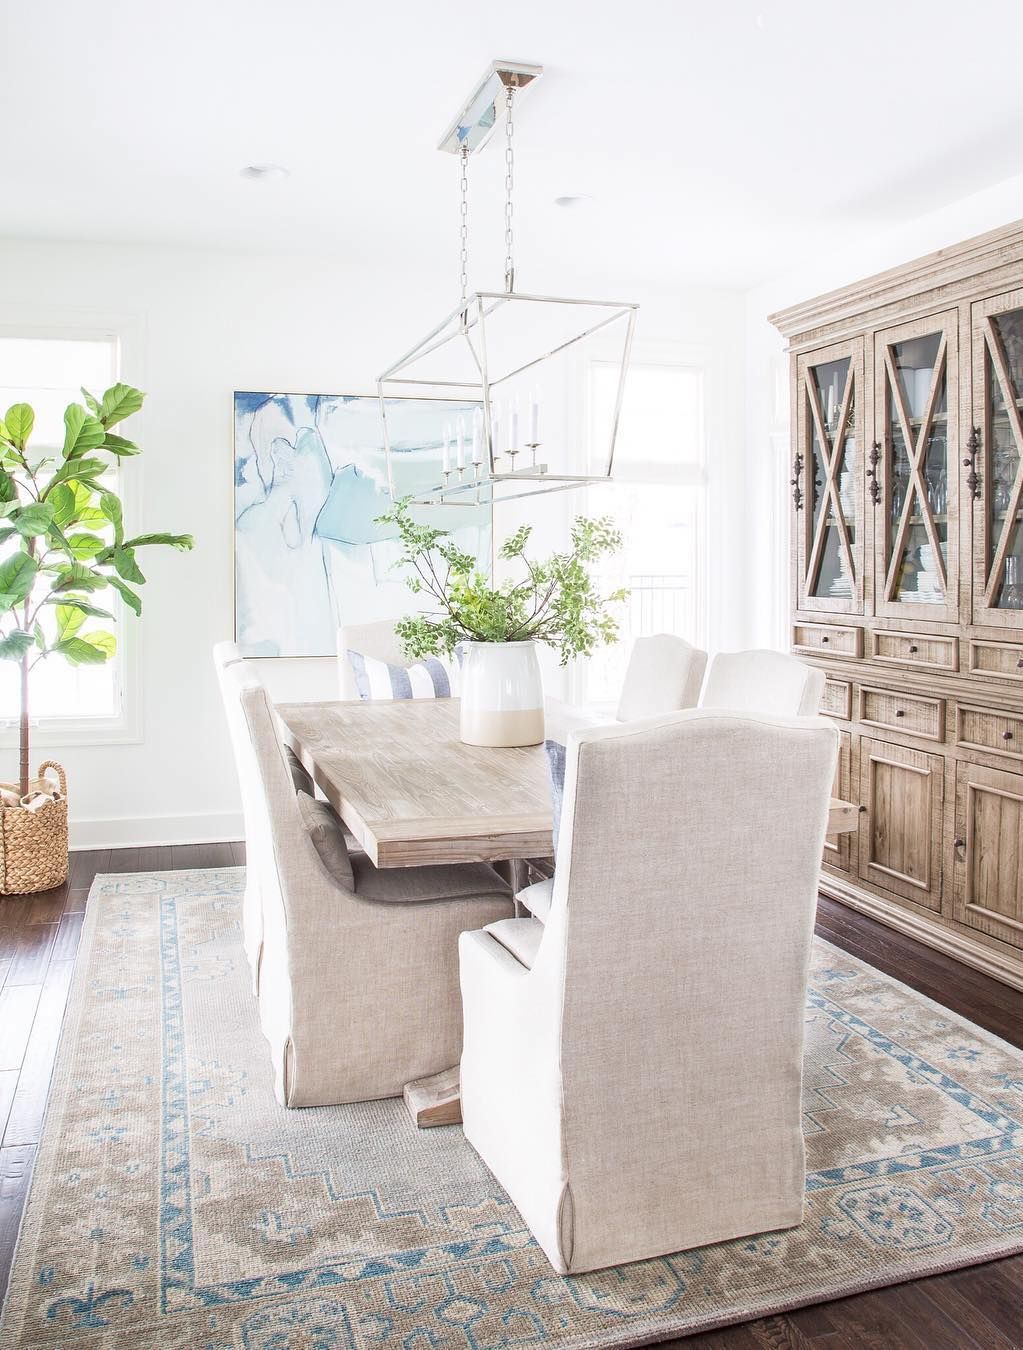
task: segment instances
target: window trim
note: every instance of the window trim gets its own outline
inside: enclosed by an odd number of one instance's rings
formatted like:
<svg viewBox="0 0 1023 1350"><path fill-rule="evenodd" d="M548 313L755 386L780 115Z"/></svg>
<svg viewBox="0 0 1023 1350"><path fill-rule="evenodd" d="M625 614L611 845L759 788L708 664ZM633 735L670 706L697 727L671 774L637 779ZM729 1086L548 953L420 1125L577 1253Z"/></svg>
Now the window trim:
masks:
<svg viewBox="0 0 1023 1350"><path fill-rule="evenodd" d="M141 669L142 635L137 621L116 594L112 604L118 641L116 661L121 708L112 716L30 717L31 737L34 750L104 745L137 744L144 740ZM145 387L145 355L144 326L137 316L76 310L50 311L45 319L25 306L5 305L0 310L0 337L114 341L117 377L128 366L137 385ZM128 519L137 519L142 505L142 464L132 459L123 462L118 488ZM19 718L0 718L0 751L17 747L19 740ZM139 441L145 441L145 409L132 419Z"/></svg>
<svg viewBox="0 0 1023 1350"><path fill-rule="evenodd" d="M657 485L702 489L696 507L696 527L698 539L697 582L695 589L695 605L699 630L695 637L697 641L705 640L709 617L709 535L713 485L709 467L709 426L707 406L713 374L710 350L705 343L646 340L633 343L630 367L654 367L698 372L701 378L700 452L698 461L686 462L673 471L662 464L631 465L625 473L617 452L610 481L632 486ZM618 365L618 357L598 351L580 367L578 380L580 425L588 426L591 406L590 372L595 365ZM568 699L574 703L585 703L587 671L585 661L574 661L568 673ZM584 510L592 513L590 503L599 508L601 487L585 487L583 494ZM608 710L611 705L596 705Z"/></svg>

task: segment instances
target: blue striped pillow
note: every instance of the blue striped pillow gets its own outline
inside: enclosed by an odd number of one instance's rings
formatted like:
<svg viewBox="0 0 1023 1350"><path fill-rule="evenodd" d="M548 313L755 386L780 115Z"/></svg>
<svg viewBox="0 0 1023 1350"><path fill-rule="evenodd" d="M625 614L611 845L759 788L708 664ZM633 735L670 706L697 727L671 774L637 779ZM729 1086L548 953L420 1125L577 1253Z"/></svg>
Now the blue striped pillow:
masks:
<svg viewBox="0 0 1023 1350"><path fill-rule="evenodd" d="M357 689L361 700L391 700L449 698L457 691L457 666L440 658L428 657L408 667L388 663L348 649L347 656L351 664Z"/></svg>

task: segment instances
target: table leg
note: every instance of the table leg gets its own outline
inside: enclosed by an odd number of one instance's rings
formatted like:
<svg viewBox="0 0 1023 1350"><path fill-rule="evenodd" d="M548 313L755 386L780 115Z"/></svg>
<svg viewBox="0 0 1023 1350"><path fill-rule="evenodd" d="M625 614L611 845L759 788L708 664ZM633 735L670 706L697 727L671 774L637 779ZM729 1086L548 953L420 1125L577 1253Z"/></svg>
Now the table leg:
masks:
<svg viewBox="0 0 1023 1350"><path fill-rule="evenodd" d="M437 1074L407 1083L403 1090L404 1103L417 1128L428 1128L461 1123L459 1067L455 1066Z"/></svg>

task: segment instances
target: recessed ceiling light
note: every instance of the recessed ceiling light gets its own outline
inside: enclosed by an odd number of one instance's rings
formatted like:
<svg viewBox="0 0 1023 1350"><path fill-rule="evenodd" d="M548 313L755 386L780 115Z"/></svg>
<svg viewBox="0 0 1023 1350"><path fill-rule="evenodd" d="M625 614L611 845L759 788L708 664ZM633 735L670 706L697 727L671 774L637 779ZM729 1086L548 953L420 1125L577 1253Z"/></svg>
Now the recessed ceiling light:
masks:
<svg viewBox="0 0 1023 1350"><path fill-rule="evenodd" d="M559 196L554 199L554 203L559 207L567 209L577 209L589 206L593 203L594 199L591 195L585 194L577 195L565 195Z"/></svg>
<svg viewBox="0 0 1023 1350"><path fill-rule="evenodd" d="M244 166L240 171L240 175L245 179L264 181L284 179L289 175L289 171L283 166L272 163L257 163Z"/></svg>

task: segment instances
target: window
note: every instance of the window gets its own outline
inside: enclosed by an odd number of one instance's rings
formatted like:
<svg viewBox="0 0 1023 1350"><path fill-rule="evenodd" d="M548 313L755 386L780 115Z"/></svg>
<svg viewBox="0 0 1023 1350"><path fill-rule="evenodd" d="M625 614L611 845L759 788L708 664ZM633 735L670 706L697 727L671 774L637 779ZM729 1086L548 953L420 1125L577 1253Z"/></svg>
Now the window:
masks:
<svg viewBox="0 0 1023 1350"><path fill-rule="evenodd" d="M620 644L614 648L599 649L589 661L579 663L574 697L582 702L616 703L632 643L637 636L660 632L675 633L697 644L703 643L705 630L704 567L706 489L703 370L697 366L639 361L629 366L615 456L613 486L589 488L583 511L590 515L612 515L623 535L623 548L600 568L599 580L608 591L624 586L631 594L620 610ZM617 388L618 366L597 362L589 370L589 408L596 425L611 411Z"/></svg>
<svg viewBox="0 0 1023 1350"><path fill-rule="evenodd" d="M81 400L81 386L99 393L117 381L118 343L114 337L78 337L0 336L0 413L17 401L31 404L37 416L29 447L37 454L59 454L64 440L63 412L68 403ZM33 720L117 718L121 710L119 656L101 666L73 667L55 656L40 663L32 675L30 714ZM0 663L0 722L16 720L19 712L18 666L5 660ZM115 486L117 471L113 463L108 481ZM106 597L98 603L113 608Z"/></svg>

